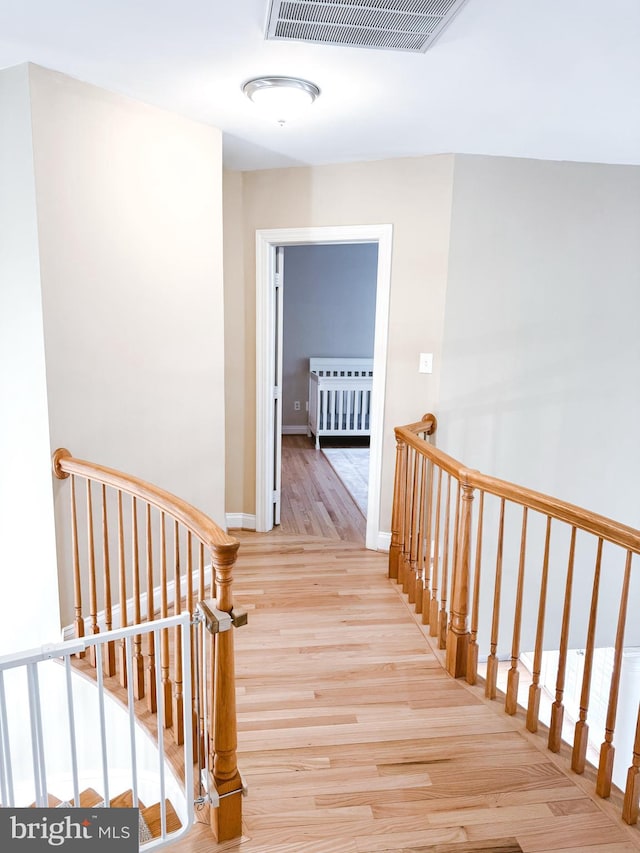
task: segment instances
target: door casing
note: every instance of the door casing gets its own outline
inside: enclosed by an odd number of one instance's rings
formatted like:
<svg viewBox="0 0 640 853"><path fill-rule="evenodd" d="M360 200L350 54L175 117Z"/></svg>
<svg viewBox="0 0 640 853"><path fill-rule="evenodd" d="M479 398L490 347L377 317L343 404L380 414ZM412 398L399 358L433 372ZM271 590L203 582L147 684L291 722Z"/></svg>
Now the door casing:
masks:
<svg viewBox="0 0 640 853"><path fill-rule="evenodd" d="M392 245L393 229L391 224L263 229L256 231L256 531L265 532L273 528L273 480L272 475L277 442L282 438L274 433L273 403L276 345L276 303L275 296L276 248L280 246L367 243L378 243L378 257L374 343L374 370L372 390L371 432L367 522L365 543L367 548L377 550L379 546L383 430L390 295Z"/></svg>

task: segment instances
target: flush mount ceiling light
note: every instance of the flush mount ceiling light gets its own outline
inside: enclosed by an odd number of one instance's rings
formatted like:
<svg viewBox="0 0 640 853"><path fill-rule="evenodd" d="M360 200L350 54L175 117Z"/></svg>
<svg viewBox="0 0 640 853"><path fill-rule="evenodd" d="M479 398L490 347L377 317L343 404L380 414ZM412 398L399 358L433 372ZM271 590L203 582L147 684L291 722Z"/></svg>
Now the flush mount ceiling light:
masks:
<svg viewBox="0 0 640 853"><path fill-rule="evenodd" d="M283 76L269 76L251 79L243 84L242 89L245 95L262 110L282 125L296 117L315 101L320 94L320 89L312 82L299 78Z"/></svg>

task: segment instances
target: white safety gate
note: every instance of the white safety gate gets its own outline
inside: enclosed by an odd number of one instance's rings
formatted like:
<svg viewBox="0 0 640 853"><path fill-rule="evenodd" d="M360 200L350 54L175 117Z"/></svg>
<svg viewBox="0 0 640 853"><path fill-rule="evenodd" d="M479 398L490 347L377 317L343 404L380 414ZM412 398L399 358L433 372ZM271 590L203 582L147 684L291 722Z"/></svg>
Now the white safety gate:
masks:
<svg viewBox="0 0 640 853"><path fill-rule="evenodd" d="M193 718L207 721L208 710L200 705L200 694L205 704L207 691L202 689L202 652L208 644L202 640L205 629L201 615L182 614L36 649L0 658L0 805L11 807L48 806L52 795L64 805L79 804L81 792L89 787L101 795L103 805L126 789L134 807L157 800L160 807L160 833L156 838L140 837L144 849L158 848L183 836L193 824L195 805L210 801L207 790L195 797L194 782L209 778L207 756L199 756L199 778L194 780ZM182 672L196 674L183 680L184 779L177 779L165 761L163 702L157 701L156 736L137 722L134 696L133 639L153 633L159 649L163 631L180 628L182 636ZM106 690L102 660L106 643L124 644L128 679L126 707ZM73 670L72 658L95 647L95 683ZM177 831L167 831L167 801L176 809L181 825ZM157 698L162 696L160 666L155 671ZM197 744L209 742L206 730L203 738L197 737Z"/></svg>

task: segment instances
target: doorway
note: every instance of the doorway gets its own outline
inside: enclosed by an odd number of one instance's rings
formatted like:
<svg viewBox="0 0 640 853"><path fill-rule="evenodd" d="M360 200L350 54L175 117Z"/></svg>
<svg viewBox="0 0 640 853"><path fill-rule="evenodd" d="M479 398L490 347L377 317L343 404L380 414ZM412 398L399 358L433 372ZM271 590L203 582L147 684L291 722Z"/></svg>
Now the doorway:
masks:
<svg viewBox="0 0 640 853"><path fill-rule="evenodd" d="M382 452L382 435L385 389L391 264L392 225L367 225L263 230L256 231L256 381L257 385L256 462L256 530L265 532L272 529L277 518L274 511L279 499L278 489L280 474L282 405L281 380L282 368L280 355L282 351L282 294L279 290L277 247L308 244L373 243L378 244L374 345L374 368L371 410L371 429L366 547L375 550L379 545L379 519Z"/></svg>

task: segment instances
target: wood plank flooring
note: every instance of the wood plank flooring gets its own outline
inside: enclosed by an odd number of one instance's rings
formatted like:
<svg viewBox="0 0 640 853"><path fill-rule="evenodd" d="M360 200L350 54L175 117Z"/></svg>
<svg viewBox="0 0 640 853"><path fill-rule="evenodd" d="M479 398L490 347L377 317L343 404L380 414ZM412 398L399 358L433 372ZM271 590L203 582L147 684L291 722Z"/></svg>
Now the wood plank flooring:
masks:
<svg viewBox="0 0 640 853"><path fill-rule="evenodd" d="M244 837L216 847L206 826L198 825L174 849L194 853L216 850L250 853L561 853L623 853L640 850L640 830L624 826L607 804L589 797L575 776L566 774L553 756L522 731L522 717L510 718L480 696L480 692L448 677L393 582L386 578L386 555L367 551L354 543L278 534L242 534L236 574L236 600L249 611L249 624L236 631L237 694L239 722L239 764L250 791L244 802Z"/></svg>
<svg viewBox="0 0 640 853"><path fill-rule="evenodd" d="M286 435L282 441L282 483L280 532L342 540L364 544L366 521L359 508L321 451L316 450L312 439L301 435Z"/></svg>

